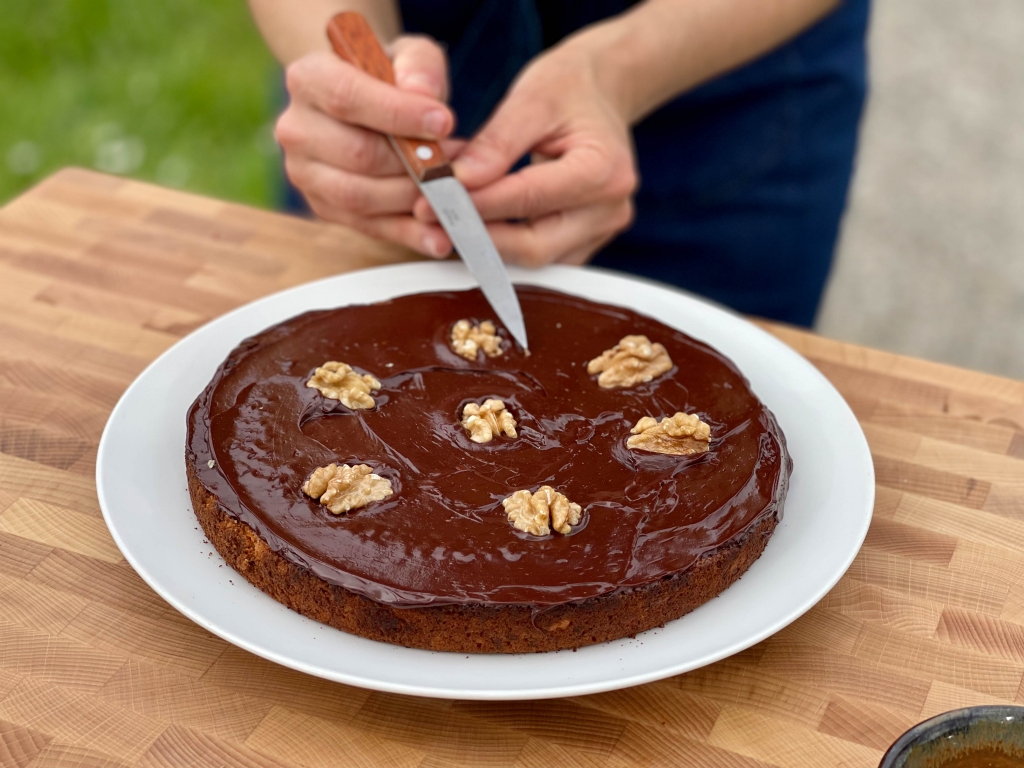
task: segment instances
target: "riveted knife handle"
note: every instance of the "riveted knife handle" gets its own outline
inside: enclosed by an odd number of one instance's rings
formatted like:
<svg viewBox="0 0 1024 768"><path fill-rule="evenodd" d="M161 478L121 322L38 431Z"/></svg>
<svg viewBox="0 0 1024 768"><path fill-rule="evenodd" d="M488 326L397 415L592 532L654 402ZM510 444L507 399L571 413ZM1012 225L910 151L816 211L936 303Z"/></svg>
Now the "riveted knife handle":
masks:
<svg viewBox="0 0 1024 768"><path fill-rule="evenodd" d="M393 85L395 81L391 63L365 18L357 12L343 12L334 16L327 25L327 35L336 54L344 60L373 77ZM452 171L440 147L436 142L395 136L391 137L393 145L411 174L421 182L452 175Z"/></svg>

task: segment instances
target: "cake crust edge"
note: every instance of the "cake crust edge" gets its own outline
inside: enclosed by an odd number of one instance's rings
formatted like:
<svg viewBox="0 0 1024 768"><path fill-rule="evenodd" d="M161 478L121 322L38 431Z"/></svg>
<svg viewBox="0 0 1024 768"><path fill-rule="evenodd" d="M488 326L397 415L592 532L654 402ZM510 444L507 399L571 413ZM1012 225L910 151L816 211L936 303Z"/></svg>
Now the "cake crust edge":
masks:
<svg viewBox="0 0 1024 768"><path fill-rule="evenodd" d="M461 653L525 653L572 649L631 636L674 620L704 604L733 584L761 555L779 520L776 511L765 515L739 537L702 556L690 568L649 585L535 611L530 606L470 604L394 608L328 582L277 554L251 527L228 514L201 481L186 452L186 468L193 509L208 540L230 566L259 590L304 616L357 636L412 648Z"/></svg>

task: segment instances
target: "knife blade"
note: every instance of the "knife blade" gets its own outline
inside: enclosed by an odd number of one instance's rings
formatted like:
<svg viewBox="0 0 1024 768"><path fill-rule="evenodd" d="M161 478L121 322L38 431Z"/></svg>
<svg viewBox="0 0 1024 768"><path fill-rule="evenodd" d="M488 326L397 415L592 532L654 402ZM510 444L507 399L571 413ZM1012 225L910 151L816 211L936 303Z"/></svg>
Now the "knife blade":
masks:
<svg viewBox="0 0 1024 768"><path fill-rule="evenodd" d="M455 177L439 145L435 142L388 135L388 139L404 165L435 212L440 222L501 322L521 347L528 352L527 336L521 307L503 262L481 218L464 186ZM328 23L327 34L334 50L341 58L370 75L391 84L395 83L391 63L365 18L355 11L336 14Z"/></svg>

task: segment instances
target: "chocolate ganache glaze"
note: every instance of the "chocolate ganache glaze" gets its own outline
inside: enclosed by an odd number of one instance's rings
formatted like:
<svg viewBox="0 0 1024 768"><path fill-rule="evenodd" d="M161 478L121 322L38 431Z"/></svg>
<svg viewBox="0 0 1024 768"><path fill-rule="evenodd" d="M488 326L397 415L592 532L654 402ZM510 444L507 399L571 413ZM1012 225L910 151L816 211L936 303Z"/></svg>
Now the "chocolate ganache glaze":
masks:
<svg viewBox="0 0 1024 768"><path fill-rule="evenodd" d="M476 603L546 606L576 601L646 585L688 569L700 556L742 535L767 515L781 515L791 467L781 430L732 362L708 346L636 312L540 288L517 287L532 344L528 357L500 330L505 354L470 362L453 353L448 342L452 324L465 317L477 322L494 316L479 290L416 294L381 303L305 313L241 342L189 410L188 456L201 482L229 515L249 525L278 554L328 582L394 607ZM393 496L337 517L300 490L312 470L331 463L367 464L393 484ZM632 389L601 390L586 363L630 334L643 334L665 346L675 366L668 373ZM516 490L552 486L583 507L582 522L567 535L532 536L513 529L500 502ZM627 450L629 431L642 416L667 417L678 411L697 414L712 427L710 450L695 458ZM337 359L381 380L374 409L353 411L305 386L315 367ZM473 443L459 423L465 403L501 398L518 422L518 437Z"/></svg>

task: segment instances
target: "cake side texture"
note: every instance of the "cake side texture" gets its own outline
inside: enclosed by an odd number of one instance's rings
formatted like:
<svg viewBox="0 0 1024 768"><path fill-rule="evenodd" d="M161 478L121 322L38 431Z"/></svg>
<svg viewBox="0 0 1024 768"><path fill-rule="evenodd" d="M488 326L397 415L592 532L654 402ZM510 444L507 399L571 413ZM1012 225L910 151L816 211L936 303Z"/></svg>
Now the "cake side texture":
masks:
<svg viewBox="0 0 1024 768"><path fill-rule="evenodd" d="M540 608L510 605L461 604L420 607L398 607L378 602L324 580L275 553L253 529L225 512L199 480L193 462L185 461L193 507L207 539L230 566L260 590L298 613L343 631L366 638L414 648L463 653L524 653L573 649L630 636L660 626L682 616L709 601L733 584L761 555L779 520L775 513L768 514L737 539L701 557L690 569L645 586L556 606Z"/></svg>

